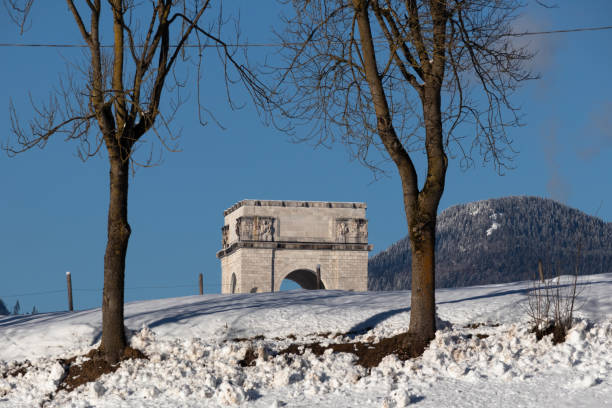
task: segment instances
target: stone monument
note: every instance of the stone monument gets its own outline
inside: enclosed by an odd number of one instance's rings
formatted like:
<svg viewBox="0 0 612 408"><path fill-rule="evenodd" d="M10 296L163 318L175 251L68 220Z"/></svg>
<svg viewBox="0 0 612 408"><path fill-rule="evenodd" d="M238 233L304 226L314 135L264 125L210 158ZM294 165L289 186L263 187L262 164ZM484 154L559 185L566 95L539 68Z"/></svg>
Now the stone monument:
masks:
<svg viewBox="0 0 612 408"><path fill-rule="evenodd" d="M221 260L222 276L222 293L248 293L278 291L284 279L292 280L305 289L335 289L361 291L367 290L367 274L368 252L373 248L368 243L366 203L259 200L243 200L224 211L224 225L222 229L222 248L216 255Z"/></svg>

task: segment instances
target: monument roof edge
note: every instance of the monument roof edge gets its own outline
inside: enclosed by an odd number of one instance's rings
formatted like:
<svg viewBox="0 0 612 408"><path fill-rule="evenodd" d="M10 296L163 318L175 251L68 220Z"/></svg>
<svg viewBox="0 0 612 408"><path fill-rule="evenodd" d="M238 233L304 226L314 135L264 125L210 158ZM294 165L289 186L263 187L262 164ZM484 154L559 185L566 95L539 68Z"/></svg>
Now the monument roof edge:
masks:
<svg viewBox="0 0 612 408"><path fill-rule="evenodd" d="M270 207L274 206L285 207L298 207L331 208L353 208L357 209L359 208L366 209L367 207L366 202L342 202L320 201L308 201L286 200L267 200L245 199L236 203L224 211L224 217L243 206L265 206Z"/></svg>

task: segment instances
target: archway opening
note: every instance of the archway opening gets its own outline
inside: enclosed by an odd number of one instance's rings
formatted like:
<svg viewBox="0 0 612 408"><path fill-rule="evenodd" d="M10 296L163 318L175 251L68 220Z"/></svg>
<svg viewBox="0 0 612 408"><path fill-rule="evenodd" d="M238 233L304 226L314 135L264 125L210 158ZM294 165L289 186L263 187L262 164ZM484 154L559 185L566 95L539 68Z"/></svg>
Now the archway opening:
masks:
<svg viewBox="0 0 612 408"><path fill-rule="evenodd" d="M288 279L283 279L282 283L281 281L280 291L299 290L304 290L300 285L293 281Z"/></svg>
<svg viewBox="0 0 612 408"><path fill-rule="evenodd" d="M281 283L280 289L281 291L285 290L304 289L308 290L325 289L323 282L320 282L317 286L317 278L316 273L310 270L304 269L299 269L294 271L293 271L286 276Z"/></svg>

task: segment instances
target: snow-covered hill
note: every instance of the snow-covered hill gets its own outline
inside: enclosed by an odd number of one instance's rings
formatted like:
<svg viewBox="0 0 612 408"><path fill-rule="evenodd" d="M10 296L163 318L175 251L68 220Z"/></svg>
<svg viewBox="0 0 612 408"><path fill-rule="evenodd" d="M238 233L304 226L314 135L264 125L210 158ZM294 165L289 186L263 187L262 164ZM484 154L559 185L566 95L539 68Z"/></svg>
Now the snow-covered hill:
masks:
<svg viewBox="0 0 612 408"><path fill-rule="evenodd" d="M209 295L129 303L126 307L126 324L131 333L131 344L147 353L149 360L128 360L115 372L68 393L54 391L64 370L57 359L82 355L97 344L100 334L100 310L0 317L0 407L207 407L228 406L267 407L401 407L412 404L418 407L612 407L612 273L583 277L577 323L563 344L553 346L549 337L537 342L526 323L525 305L527 282L438 290L437 305L441 329L422 357L403 362L391 355L370 371L356 364L354 354L328 352L318 357L307 350L301 356L275 355L291 343L354 341L374 341L406 330L409 320L410 292L379 292L305 291L236 295ZM254 366L239 365L248 349L258 350L260 356ZM333 333L362 333L335 337Z"/></svg>
<svg viewBox="0 0 612 408"><path fill-rule="evenodd" d="M534 278L539 258L549 269L554 269L554 274L573 274L577 261L578 249L580 245L579 274L592 274L612 272L612 224L551 200L537 197L518 196L487 200L453 206L442 212L437 218L436 247L436 287L454 287L518 281ZM370 259L368 267L368 286L370 290L400 290L409 289L411 285L411 254L409 241L406 237Z"/></svg>

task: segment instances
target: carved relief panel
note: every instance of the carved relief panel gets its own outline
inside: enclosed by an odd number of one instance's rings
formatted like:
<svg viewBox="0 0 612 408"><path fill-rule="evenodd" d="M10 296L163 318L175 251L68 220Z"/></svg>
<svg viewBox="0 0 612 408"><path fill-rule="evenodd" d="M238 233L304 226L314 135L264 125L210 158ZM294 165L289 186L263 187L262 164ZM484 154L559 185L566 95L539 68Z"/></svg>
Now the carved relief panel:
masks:
<svg viewBox="0 0 612 408"><path fill-rule="evenodd" d="M366 219L355 219L357 231L358 242L367 243L368 241L368 231L367 227L368 227Z"/></svg>
<svg viewBox="0 0 612 408"><path fill-rule="evenodd" d="M238 241L247 240L252 240L253 224L253 217L239 217L236 221L235 231Z"/></svg>
<svg viewBox="0 0 612 408"><path fill-rule="evenodd" d="M258 240L263 241L274 241L274 223L275 219L272 217L255 217L257 232Z"/></svg>
<svg viewBox="0 0 612 408"><path fill-rule="evenodd" d="M343 243L367 243L368 238L367 225L367 220L359 218L337 218L335 221L335 241Z"/></svg>
<svg viewBox="0 0 612 408"><path fill-rule="evenodd" d="M239 217L236 221L236 235L239 241L274 241L275 225L274 227L275 217L251 216L247 217Z"/></svg>
<svg viewBox="0 0 612 408"><path fill-rule="evenodd" d="M225 249L229 246L229 225L224 225L222 228L222 248Z"/></svg>

